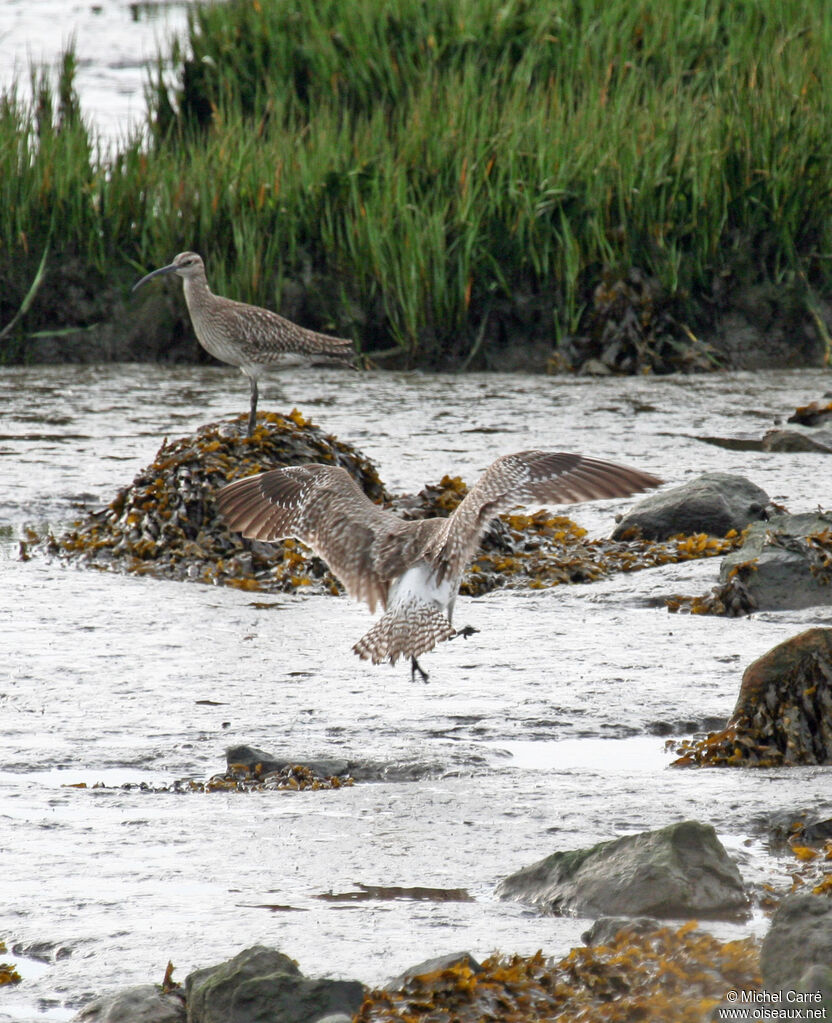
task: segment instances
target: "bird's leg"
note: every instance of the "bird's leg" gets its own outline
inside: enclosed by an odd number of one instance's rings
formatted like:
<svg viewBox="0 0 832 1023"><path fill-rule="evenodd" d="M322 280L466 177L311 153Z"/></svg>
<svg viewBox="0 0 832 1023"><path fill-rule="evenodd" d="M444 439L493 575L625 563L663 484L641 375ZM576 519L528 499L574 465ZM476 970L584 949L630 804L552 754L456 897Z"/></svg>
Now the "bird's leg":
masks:
<svg viewBox="0 0 832 1023"><path fill-rule="evenodd" d="M252 436L256 426L257 407L258 399L258 387L256 377L249 376L251 396L250 412L248 424L248 437Z"/></svg>
<svg viewBox="0 0 832 1023"><path fill-rule="evenodd" d="M422 668L419 664L415 656L411 656L411 681L415 682L416 671L418 671L424 684L428 682L429 676Z"/></svg>
<svg viewBox="0 0 832 1023"><path fill-rule="evenodd" d="M478 628L468 625L461 629L457 630L452 638L462 637L466 639L480 631Z"/></svg>

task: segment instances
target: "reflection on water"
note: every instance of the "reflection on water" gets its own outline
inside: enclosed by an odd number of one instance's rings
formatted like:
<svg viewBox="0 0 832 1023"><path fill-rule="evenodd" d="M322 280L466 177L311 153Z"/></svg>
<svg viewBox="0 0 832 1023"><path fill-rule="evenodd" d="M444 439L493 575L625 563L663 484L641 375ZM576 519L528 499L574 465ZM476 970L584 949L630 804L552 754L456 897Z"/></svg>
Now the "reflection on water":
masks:
<svg viewBox="0 0 832 1023"><path fill-rule="evenodd" d="M578 941L586 920L539 918L491 894L500 877L559 848L571 848L690 817L714 824L750 885L785 876L790 864L773 859L758 838L763 822L777 811L831 813L828 770L744 772L671 770L663 741L731 713L743 665L779 641L830 615L809 611L734 620L669 616L659 600L667 592L704 592L716 581L717 562L674 565L582 586L461 598L456 614L481 632L426 656L430 684L411 684L406 666L369 668L350 652L368 622L367 610L343 599L281 595L269 611L238 590L133 578L16 559L26 523L62 526L83 508L105 503L152 458L165 436L179 436L210 420L244 411L248 396L236 372L222 368L66 367L0 371L0 623L4 650L0 706L4 740L0 771L0 852L4 868L0 940L46 951L47 966L31 970L19 959L25 983L0 1004L0 1019L67 1019L88 996L113 986L160 980L170 958L180 977L258 942L280 947L307 972L381 981L427 956L457 950L560 954ZM290 371L279 380L292 405L374 459L391 490L412 490L449 472L470 480L498 454L529 447L571 449L638 465L675 483L713 469L743 473L795 511L815 506L820 456L730 451L694 438L761 431L825 389L818 372L603 381L493 375L354 374ZM430 766L428 779L319 792L179 795L90 786L210 776L223 768L225 748L242 742L293 758L328 757ZM473 900L361 899L344 912L316 896L364 889L465 890ZM627 501L608 501L569 510L591 533L606 534ZM288 410L273 381L263 388L262 407Z"/></svg>

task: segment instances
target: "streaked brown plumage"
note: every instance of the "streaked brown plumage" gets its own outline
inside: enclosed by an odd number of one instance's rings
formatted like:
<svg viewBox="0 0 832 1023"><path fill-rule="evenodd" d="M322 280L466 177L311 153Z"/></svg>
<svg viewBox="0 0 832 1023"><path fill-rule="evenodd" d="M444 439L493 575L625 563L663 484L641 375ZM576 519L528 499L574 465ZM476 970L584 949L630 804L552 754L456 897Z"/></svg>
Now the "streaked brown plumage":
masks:
<svg viewBox="0 0 832 1023"><path fill-rule="evenodd" d="M250 379L251 399L248 433L252 434L255 427L258 396L258 378L264 368L288 363L321 362L352 363L355 353L352 341L318 333L299 326L270 310L214 295L209 288L202 258L195 252L184 252L177 255L171 263L149 273L134 285L133 292L155 276L174 273L183 279L184 295L196 336L202 347L221 361L238 367Z"/></svg>
<svg viewBox="0 0 832 1023"><path fill-rule="evenodd" d="M221 489L216 502L231 528L254 540L273 541L293 536L307 544L325 560L353 598L367 603L371 611L380 603L385 612L369 632L352 647L357 654L376 663L410 656L413 670L427 678L415 658L457 634L451 624L454 603L464 571L490 521L505 510L530 501L548 504L624 496L660 485L660 479L638 470L576 454L530 450L500 457L492 463L450 517L407 521L372 503L344 469L320 464L286 467L242 479Z"/></svg>

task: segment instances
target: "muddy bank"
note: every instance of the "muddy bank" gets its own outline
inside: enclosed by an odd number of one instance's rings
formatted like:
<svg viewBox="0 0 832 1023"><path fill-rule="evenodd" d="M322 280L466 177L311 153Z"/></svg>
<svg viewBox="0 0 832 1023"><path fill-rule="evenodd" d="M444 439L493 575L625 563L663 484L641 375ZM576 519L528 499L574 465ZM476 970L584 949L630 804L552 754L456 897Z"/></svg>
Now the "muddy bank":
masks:
<svg viewBox="0 0 832 1023"><path fill-rule="evenodd" d="M552 306L550 295L534 294L494 300L483 322L470 327L478 337L477 355L447 353L424 364L403 352L392 353L390 337L356 336L355 340L373 364L381 350L383 368L416 367L425 369L545 372L603 375L795 368L824 365L828 357L827 338L832 329L832 302L809 300L784 286L757 284L702 298L693 310L682 310L665 296L657 281L634 269L624 274L606 279L586 295L586 309L577 331L558 344L551 332ZM70 256L51 262L28 317L0 346L3 361L10 364L140 362L217 363L196 341L178 281L152 289L145 295L131 296L129 274L116 284ZM338 286L316 277L313 285L297 278L284 281L279 313L315 330L320 327L310 310L317 306L316 294Z"/></svg>

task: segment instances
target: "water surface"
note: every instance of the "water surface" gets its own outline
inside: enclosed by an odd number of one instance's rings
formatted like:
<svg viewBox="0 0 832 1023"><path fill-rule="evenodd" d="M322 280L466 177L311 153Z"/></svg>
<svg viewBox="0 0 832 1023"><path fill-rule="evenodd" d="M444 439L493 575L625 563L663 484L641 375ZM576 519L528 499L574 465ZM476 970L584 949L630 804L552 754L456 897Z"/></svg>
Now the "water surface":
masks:
<svg viewBox="0 0 832 1023"><path fill-rule="evenodd" d="M105 142L115 144L124 140L130 131L144 123L146 115L144 93L158 53L168 53L173 35L184 36L187 8L195 0L54 0L2 0L0 17L0 90L15 87L21 100L31 97L30 65L57 70L63 52L72 44L75 50L77 66L75 85L80 98L83 115Z"/></svg>
<svg viewBox="0 0 832 1023"><path fill-rule="evenodd" d="M456 620L482 630L424 657L430 684L412 684L406 667L366 666L349 649L372 621L367 611L344 598L275 595L255 608L251 595L230 589L136 578L17 558L17 542L27 527L61 529L82 509L104 504L152 458L163 440L247 408L248 389L239 372L209 367L65 366L0 370L0 632L2 636L0 798L0 938L36 952L44 961L15 957L25 981L0 993L0 1020L67 1019L84 1000L108 988L160 980L170 958L179 977L261 942L296 957L303 972L380 982L427 956L453 951L564 954L590 921L541 917L493 897L494 884L508 873L547 854L688 818L713 823L750 885L786 879L791 862L774 857L763 840L765 822L778 812L832 813L828 769L699 772L670 769L664 742L731 713L743 666L771 646L813 624L832 624L830 610L761 614L738 620L668 615L659 605L663 594L704 592L716 582L717 561L662 567L593 584L540 591L502 591L457 602ZM795 512L828 503L826 455L729 451L694 439L699 435L756 435L829 387L829 376L813 372L606 381L507 375L353 374L290 370L262 387L262 407L287 411L293 406L373 459L390 490L415 490L449 472L470 481L498 454L530 447L576 450L637 465L676 483L714 469L743 473ZM420 781L375 783L324 792L174 795L121 790L123 782L204 779L223 768L225 747L240 743L258 745L283 756L363 758L411 768ZM399 897L328 901L319 896L356 891L358 886L467 890L470 902L423 901ZM630 501L605 501L566 509L595 535L605 535ZM722 935L764 931L765 919L757 915L746 925L717 925Z"/></svg>

